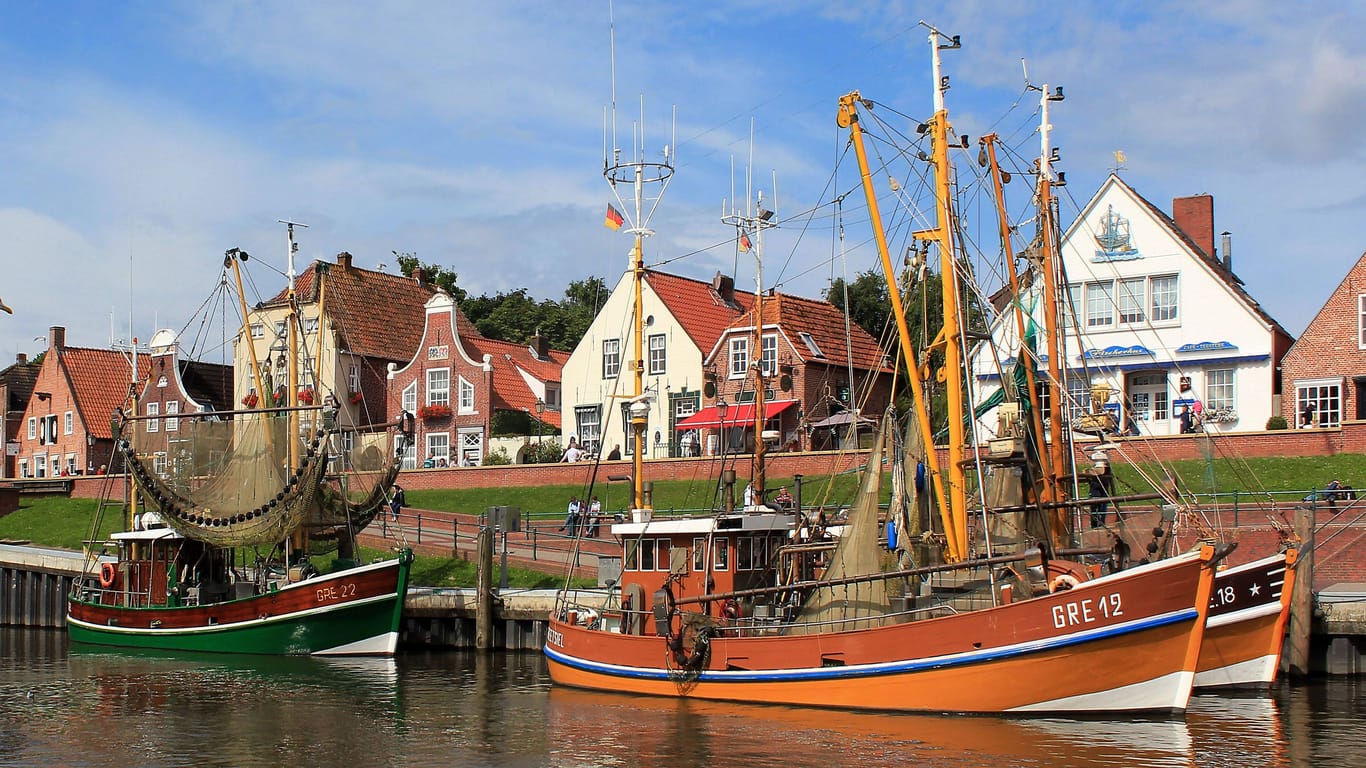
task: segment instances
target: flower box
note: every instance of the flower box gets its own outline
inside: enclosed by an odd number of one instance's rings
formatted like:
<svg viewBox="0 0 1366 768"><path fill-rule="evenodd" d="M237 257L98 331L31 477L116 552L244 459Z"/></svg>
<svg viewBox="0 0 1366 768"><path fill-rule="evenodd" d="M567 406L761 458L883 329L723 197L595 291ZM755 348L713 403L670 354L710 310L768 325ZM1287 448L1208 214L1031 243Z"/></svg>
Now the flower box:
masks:
<svg viewBox="0 0 1366 768"><path fill-rule="evenodd" d="M258 395L254 392L250 392L241 401L246 408L254 408L258 405L259 401Z"/></svg>
<svg viewBox="0 0 1366 768"><path fill-rule="evenodd" d="M418 416L424 420L432 420L446 418L451 416L452 412L449 406L438 404L433 404L418 408Z"/></svg>
<svg viewBox="0 0 1366 768"><path fill-rule="evenodd" d="M349 393L348 400L352 405L359 405L363 399L363 393L359 391L354 391Z"/></svg>
<svg viewBox="0 0 1366 768"><path fill-rule="evenodd" d="M314 401L314 391L310 388L305 388L298 391L298 402L303 405L311 405Z"/></svg>

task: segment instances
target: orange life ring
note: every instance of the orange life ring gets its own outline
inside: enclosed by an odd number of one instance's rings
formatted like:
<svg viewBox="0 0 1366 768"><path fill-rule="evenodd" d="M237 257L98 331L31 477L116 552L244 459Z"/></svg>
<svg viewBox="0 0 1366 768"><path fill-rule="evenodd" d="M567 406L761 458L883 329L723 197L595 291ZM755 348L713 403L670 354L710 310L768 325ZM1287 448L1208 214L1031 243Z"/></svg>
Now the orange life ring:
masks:
<svg viewBox="0 0 1366 768"><path fill-rule="evenodd" d="M102 587L108 588L114 585L116 578L116 569L114 563L106 562L101 564L99 580Z"/></svg>
<svg viewBox="0 0 1366 768"><path fill-rule="evenodd" d="M1065 573L1057 576L1049 582L1049 589L1050 593L1071 589L1080 585L1079 581L1075 576Z"/></svg>

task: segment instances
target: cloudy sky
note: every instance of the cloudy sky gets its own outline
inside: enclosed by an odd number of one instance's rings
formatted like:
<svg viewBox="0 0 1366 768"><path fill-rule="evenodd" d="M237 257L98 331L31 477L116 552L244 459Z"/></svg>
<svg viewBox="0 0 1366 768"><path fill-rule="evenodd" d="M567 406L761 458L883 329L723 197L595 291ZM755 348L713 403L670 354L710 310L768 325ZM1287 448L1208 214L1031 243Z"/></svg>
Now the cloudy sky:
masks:
<svg viewBox="0 0 1366 768"><path fill-rule="evenodd" d="M669 144L677 172L653 218L646 261L695 278L733 270L743 286L752 282L753 263L737 257L721 208L751 166L761 188L789 223L766 239L765 283L815 297L831 276L872 267L861 206L847 200L848 250L836 259L830 200L854 187L855 173L842 156L846 136L834 124L837 98L854 88L889 108L882 116L903 131L931 114L925 20L962 39L963 49L945 53L950 115L960 134L999 130L1022 152L1031 152L1034 106L1022 92L1021 58L1033 80L1066 88L1052 119L1068 182L1064 219L1088 199L1124 150L1126 182L1166 211L1173 197L1207 192L1215 197L1216 230L1233 232L1235 270L1275 318L1297 335L1366 246L1366 152L1359 138L1366 116L1366 14L1360 4L1269 2L806 2L530 2L225 2L8 3L0 8L0 295L15 313L0 316L0 359L42 351L48 326L65 325L70 345L94 346L187 324L217 283L224 249L242 247L267 266L284 267L284 218L308 224L299 236L301 257L330 259L345 249L367 268L392 261L395 250L450 267L471 294L526 288L537 298L558 298L569 281L597 274L613 282L625 266L629 238L601 225L612 191L603 179L604 128L613 94L610 18L615 17L615 146L658 160ZM262 292L280 287L258 272Z"/></svg>

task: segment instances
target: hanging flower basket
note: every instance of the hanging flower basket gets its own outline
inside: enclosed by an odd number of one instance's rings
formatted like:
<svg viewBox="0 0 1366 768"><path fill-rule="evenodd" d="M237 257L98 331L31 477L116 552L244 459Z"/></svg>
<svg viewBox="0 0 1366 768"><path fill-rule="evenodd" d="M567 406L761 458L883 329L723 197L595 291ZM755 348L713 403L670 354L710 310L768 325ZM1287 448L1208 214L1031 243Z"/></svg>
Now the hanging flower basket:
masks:
<svg viewBox="0 0 1366 768"><path fill-rule="evenodd" d="M258 395L254 392L249 392L241 401L244 406L248 408L255 408L258 404L259 400Z"/></svg>
<svg viewBox="0 0 1366 768"><path fill-rule="evenodd" d="M348 400L352 405L359 405L363 399L363 393L359 391L354 391L349 393Z"/></svg>
<svg viewBox="0 0 1366 768"><path fill-rule="evenodd" d="M451 416L452 412L449 406L438 404L434 404L421 407L418 410L418 416L424 420L432 420L445 418Z"/></svg>
<svg viewBox="0 0 1366 768"><path fill-rule="evenodd" d="M311 405L314 401L314 390L310 388L305 388L298 391L298 402L303 405Z"/></svg>

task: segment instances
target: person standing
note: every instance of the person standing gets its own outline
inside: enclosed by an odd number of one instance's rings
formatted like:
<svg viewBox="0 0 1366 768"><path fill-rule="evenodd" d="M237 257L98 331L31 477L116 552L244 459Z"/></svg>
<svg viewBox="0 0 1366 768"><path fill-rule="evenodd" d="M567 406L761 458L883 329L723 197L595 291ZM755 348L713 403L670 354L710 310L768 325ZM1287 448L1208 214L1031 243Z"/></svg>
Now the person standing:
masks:
<svg viewBox="0 0 1366 768"><path fill-rule="evenodd" d="M580 502L576 496L572 496L567 509L567 514L564 523L559 529L561 531L567 531L568 536L572 538L575 537L578 529L580 514Z"/></svg>
<svg viewBox="0 0 1366 768"><path fill-rule="evenodd" d="M607 456L605 460L612 461L616 461L622 458L621 450L619 445L614 445L612 449Z"/></svg>
<svg viewBox="0 0 1366 768"><path fill-rule="evenodd" d="M586 522L588 537L595 538L599 537L599 529L602 510L602 504L597 495L592 497L588 507L588 514Z"/></svg>

